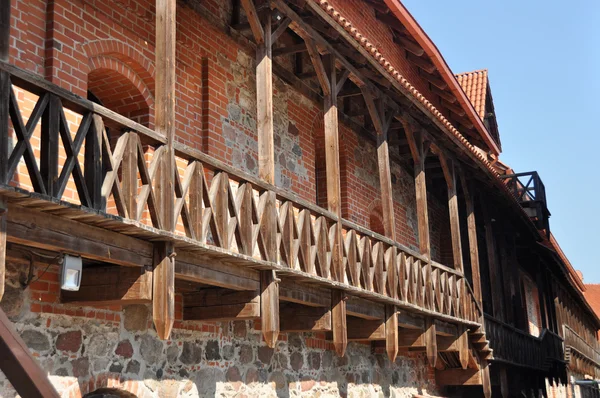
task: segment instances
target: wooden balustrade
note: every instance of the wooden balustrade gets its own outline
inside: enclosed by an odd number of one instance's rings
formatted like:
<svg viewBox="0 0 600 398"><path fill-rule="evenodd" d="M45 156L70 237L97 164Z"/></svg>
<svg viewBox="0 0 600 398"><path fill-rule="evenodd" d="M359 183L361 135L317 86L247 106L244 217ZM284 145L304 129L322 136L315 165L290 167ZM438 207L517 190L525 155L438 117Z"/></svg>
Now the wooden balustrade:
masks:
<svg viewBox="0 0 600 398"><path fill-rule="evenodd" d="M489 341L494 350L494 360L511 364L546 371L550 369L555 362L564 360L562 340L558 335L544 328L539 338L489 316L485 316L485 324L486 334Z"/></svg>
<svg viewBox="0 0 600 398"><path fill-rule="evenodd" d="M585 339L575 332L572 328L567 325L563 325L563 332L565 351L565 359L569 362L571 367L578 371L589 374L597 378L600 374L600 347L596 340L593 344L588 343Z"/></svg>
<svg viewBox="0 0 600 398"><path fill-rule="evenodd" d="M21 88L40 97L26 123L13 89L6 93L10 117L17 141L10 157L2 160L7 174L0 176L0 182L6 189L14 180L20 161L24 160L33 191L58 204L69 199L64 197L66 188L72 185L77 194L80 205L110 217L111 212L121 220L132 220L160 231L172 231L175 225L175 233L233 255L238 254L298 271L308 276L332 280L332 249L336 244L338 223L342 223L343 268L341 284L392 299L394 304L447 319L463 320L472 326L480 324L482 312L465 278L461 272L434 262L394 241L338 217L334 214L294 195L178 142L173 145L177 166L173 177L175 192L173 218L164 220L159 174L163 168L166 139L155 132L122 116L56 86L37 76L6 63L0 63L0 73L9 77L13 86ZM41 134L53 144L40 156L33 150L31 140L40 120L54 114L54 119L43 121ZM68 120L66 109L77 115L79 123L75 132L71 131L72 120ZM67 160L60 166L58 151L64 151Z"/></svg>

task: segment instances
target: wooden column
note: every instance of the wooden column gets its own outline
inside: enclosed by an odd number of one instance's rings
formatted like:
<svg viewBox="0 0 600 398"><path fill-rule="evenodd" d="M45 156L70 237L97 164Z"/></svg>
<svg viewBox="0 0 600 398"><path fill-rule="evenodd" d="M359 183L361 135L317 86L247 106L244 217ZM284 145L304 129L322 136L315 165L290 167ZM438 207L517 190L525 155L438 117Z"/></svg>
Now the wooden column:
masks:
<svg viewBox="0 0 600 398"><path fill-rule="evenodd" d="M174 231L176 221L173 216L175 199L174 184L175 163L173 145L175 130L176 35L176 0L156 0L156 73L155 119L156 133L166 136L166 145L159 168L157 185L158 199L158 207L164 230ZM172 242L160 242L155 245L154 254L153 289L153 319L158 335L162 339L168 339L172 330L174 319L174 248Z"/></svg>
<svg viewBox="0 0 600 398"><path fill-rule="evenodd" d="M9 74L2 70L0 73L0 183L7 183L8 161L8 138L9 116L9 108L10 88ZM9 62L10 36L11 1L3 1L0 5L0 61Z"/></svg>
<svg viewBox="0 0 600 398"><path fill-rule="evenodd" d="M425 332L424 334L425 338L426 352L428 361L430 366L434 368L436 367L437 357L437 347L436 324L432 318L427 318L425 322Z"/></svg>
<svg viewBox="0 0 600 398"><path fill-rule="evenodd" d="M477 231L473 196L472 195L472 190L462 170L459 170L460 177L466 205L467 226L468 230L469 251L473 284L473 290L476 301L482 306L482 296L480 270L478 247Z"/></svg>
<svg viewBox="0 0 600 398"><path fill-rule="evenodd" d="M455 269L463 273L463 262L461 242L460 225L457 190L457 182L456 175L455 160L451 158L440 150L439 153L439 158L447 185L449 216L451 234L451 238L453 254L453 264Z"/></svg>
<svg viewBox="0 0 600 398"><path fill-rule="evenodd" d="M275 185L274 131L273 122L273 97L272 48L272 30L270 9L260 18L252 0L240 0L248 18L257 47L256 56L257 122L259 168L259 177L264 181L270 184ZM262 334L268 346L274 348L280 332L279 295L279 285L275 272L271 270L260 270L261 289L260 300ZM271 192L263 192L265 204L261 225L261 234L265 242L266 254L269 261L277 262L276 225L277 221L275 193Z"/></svg>
<svg viewBox="0 0 600 398"><path fill-rule="evenodd" d="M428 216L427 197L426 187L425 164L426 150L423 133L419 127L409 116L404 116L402 121L414 163L417 214L418 222L418 229L420 253L430 259L431 252Z"/></svg>
<svg viewBox="0 0 600 398"><path fill-rule="evenodd" d="M385 236L396 242L396 235L390 165L388 142L388 132L391 121L392 112L386 113L385 105L381 99L376 99L371 89L365 85L361 89L370 115L377 134L377 146L378 164ZM398 319L397 308L392 305L386 305L386 351L391 362L395 361L398 350ZM394 248L390 248L391 252L391 258L387 272L388 277L389 295L393 298L397 298L397 284L398 278L396 266L396 253Z"/></svg>
<svg viewBox="0 0 600 398"><path fill-rule="evenodd" d="M493 315L499 319L504 320L503 298L500 277L498 272L498 268L496 252L497 248L492 224L493 222L485 200L479 194L479 197L484 218L486 241L491 290L493 311Z"/></svg>

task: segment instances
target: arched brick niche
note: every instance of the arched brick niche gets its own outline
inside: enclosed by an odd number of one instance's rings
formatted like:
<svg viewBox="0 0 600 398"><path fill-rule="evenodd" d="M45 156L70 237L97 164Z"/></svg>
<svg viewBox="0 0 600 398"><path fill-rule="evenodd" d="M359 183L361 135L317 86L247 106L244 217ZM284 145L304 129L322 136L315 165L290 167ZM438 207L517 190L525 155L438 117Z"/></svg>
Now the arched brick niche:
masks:
<svg viewBox="0 0 600 398"><path fill-rule="evenodd" d="M151 127L153 123L153 110L154 102L148 87L135 71L117 59L104 56L99 56L91 59L90 64L92 68L88 75L88 90L93 96L97 98L102 105L147 127Z"/></svg>
<svg viewBox="0 0 600 398"><path fill-rule="evenodd" d="M369 229L375 232L385 236L385 230L383 220L383 215L382 204L381 200L378 199L373 201L369 207Z"/></svg>

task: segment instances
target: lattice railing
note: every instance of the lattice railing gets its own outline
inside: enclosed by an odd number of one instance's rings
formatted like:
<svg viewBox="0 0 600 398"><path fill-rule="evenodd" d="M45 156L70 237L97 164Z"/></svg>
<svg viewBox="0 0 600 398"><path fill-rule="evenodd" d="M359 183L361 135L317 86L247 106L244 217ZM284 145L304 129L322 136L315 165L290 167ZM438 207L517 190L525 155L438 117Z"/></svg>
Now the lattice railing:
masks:
<svg viewBox="0 0 600 398"><path fill-rule="evenodd" d="M485 316L485 323L486 334L494 353L494 359L520 366L543 370L548 370L555 362L564 360L563 353L562 338L549 330L544 329L539 337L534 336L489 316Z"/></svg>
<svg viewBox="0 0 600 398"><path fill-rule="evenodd" d="M350 286L399 300L403 305L480 324L482 314L463 275L453 269L431 262L400 244L350 222L338 218L332 213L180 143L174 143L176 168L173 177L175 197L172 219L165 220L163 179L159 178L170 158L167 154L164 138L153 131L107 109L76 96L38 77L8 64L0 63L1 79L9 79L13 84L4 84L0 98L8 98L1 106L9 109L10 129L0 135L0 141L10 157L0 157L0 184L16 186L42 195L54 201L62 200L138 222L161 231L170 231L233 255L241 255L286 266L315 277L335 280ZM25 93L36 101L29 113L16 96ZM341 243L343 256L341 271L334 268L335 249ZM13 149L9 148L11 137L17 139ZM337 242L340 225L342 242Z"/></svg>

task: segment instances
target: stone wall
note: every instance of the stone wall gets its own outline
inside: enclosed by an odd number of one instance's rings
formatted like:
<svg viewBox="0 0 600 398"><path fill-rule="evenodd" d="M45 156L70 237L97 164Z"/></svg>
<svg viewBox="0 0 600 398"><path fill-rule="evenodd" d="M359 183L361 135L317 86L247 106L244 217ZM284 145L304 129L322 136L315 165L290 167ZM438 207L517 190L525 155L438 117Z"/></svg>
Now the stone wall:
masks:
<svg viewBox="0 0 600 398"><path fill-rule="evenodd" d="M181 296L177 297L175 328L169 341L162 341L157 338L151 322L151 307L147 305L132 305L124 307L83 308L59 304L57 266L35 261L34 282L24 289L21 284L28 275L29 263L22 254L11 251L7 266L7 289L0 306L12 320L17 330L63 397L80 397L101 387L112 387L130 392L139 397L336 397L340 396L357 397L411 397L417 393L435 392L433 369L428 367L424 354L403 352L392 365L383 350L373 350L369 344L350 343L345 357L338 358L323 333L282 334L275 350L267 347L262 339L259 322L185 322L181 320ZM9 382L0 373L0 397L8 398L16 395Z"/></svg>

